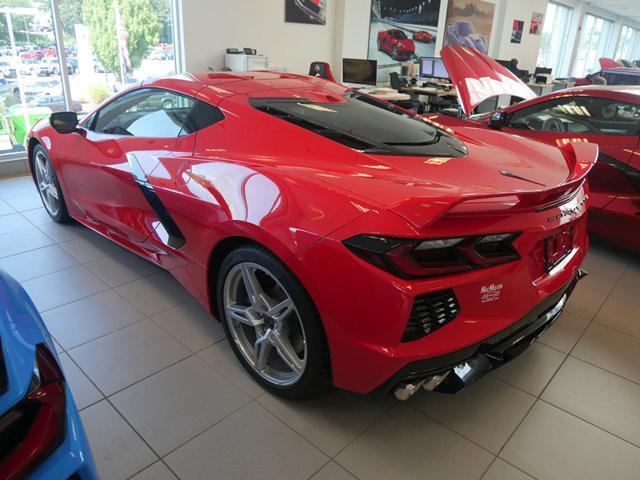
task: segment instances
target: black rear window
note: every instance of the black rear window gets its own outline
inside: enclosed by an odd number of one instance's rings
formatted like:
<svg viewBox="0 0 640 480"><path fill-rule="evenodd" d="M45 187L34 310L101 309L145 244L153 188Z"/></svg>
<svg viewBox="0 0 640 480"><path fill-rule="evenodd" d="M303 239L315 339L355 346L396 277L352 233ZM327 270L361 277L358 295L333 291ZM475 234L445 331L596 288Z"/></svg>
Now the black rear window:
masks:
<svg viewBox="0 0 640 480"><path fill-rule="evenodd" d="M350 92L345 97L345 101L335 102L315 102L302 98L255 98L249 100L254 108L323 136L351 148L371 154L431 156L458 156L467 154L464 145L443 131L424 121L421 117L408 114L393 106L357 92ZM433 146L447 143L446 153ZM452 147L459 155L449 151Z"/></svg>

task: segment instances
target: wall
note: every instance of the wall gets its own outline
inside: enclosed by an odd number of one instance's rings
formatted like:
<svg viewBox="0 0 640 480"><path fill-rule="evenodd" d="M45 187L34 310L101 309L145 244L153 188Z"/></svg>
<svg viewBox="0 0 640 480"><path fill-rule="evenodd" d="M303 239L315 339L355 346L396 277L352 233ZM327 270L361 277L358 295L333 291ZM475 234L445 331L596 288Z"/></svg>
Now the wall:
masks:
<svg viewBox="0 0 640 480"><path fill-rule="evenodd" d="M269 57L271 65L275 67L286 67L289 71L307 74L311 61L318 60L330 61L334 58L337 0L328 0L327 22L325 26L288 23L284 21L284 0L182 0L182 21L184 36L184 64L187 71L207 70L210 66L219 71L224 65L224 54L227 48L237 48L250 47Z"/></svg>
<svg viewBox="0 0 640 480"><path fill-rule="evenodd" d="M492 52L495 58L507 60L516 57L519 61L519 68L533 72L536 66L537 59L542 35L533 35L529 33L529 29L531 21L531 16L533 12L546 13L548 0L541 0L513 1L502 1L502 8L503 18L501 19L502 27L496 32L495 45L499 50ZM510 43L513 24L515 19L524 21L524 26L521 44ZM495 16L498 17L498 11Z"/></svg>

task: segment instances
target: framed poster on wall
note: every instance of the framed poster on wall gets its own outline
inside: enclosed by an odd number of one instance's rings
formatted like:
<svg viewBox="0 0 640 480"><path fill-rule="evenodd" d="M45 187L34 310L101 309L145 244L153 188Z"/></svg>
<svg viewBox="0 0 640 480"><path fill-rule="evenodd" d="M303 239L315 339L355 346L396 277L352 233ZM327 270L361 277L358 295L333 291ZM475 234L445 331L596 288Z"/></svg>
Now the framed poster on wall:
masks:
<svg viewBox="0 0 640 480"><path fill-rule="evenodd" d="M449 0L447 9L446 30L443 45L454 45L459 44L467 47L474 48L482 53L486 54L488 50L493 21L495 7L494 4L483 0Z"/></svg>
<svg viewBox="0 0 640 480"><path fill-rule="evenodd" d="M285 0L285 21L291 23L299 23L325 25L326 23L326 0Z"/></svg>
<svg viewBox="0 0 640 480"><path fill-rule="evenodd" d="M440 6L440 0L372 0L371 5L368 55L368 59L377 60L378 65L392 64L396 62L417 61L423 56L434 56Z"/></svg>
<svg viewBox="0 0 640 480"><path fill-rule="evenodd" d="M514 19L513 23L511 39L511 43L517 43L517 44L521 43L524 26L524 21L520 20Z"/></svg>
<svg viewBox="0 0 640 480"><path fill-rule="evenodd" d="M540 35L542 28L543 24L544 14L539 12L533 12L531 19L530 29L529 33L533 35Z"/></svg>

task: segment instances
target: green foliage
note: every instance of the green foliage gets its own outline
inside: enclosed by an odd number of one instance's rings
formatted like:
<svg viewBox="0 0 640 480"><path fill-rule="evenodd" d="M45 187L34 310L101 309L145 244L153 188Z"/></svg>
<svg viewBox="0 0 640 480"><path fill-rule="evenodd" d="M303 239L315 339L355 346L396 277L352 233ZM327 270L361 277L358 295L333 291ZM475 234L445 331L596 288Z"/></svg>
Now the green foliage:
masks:
<svg viewBox="0 0 640 480"><path fill-rule="evenodd" d="M119 52L117 43L115 23L115 14L112 1L118 1L121 17L129 36L128 46L129 54L133 69L139 67L142 60L148 53L152 46L158 43L162 27L157 10L157 3L153 0L83 0L83 13L85 25L89 28L92 49L107 71L118 73L120 68L119 61Z"/></svg>
<svg viewBox="0 0 640 480"><path fill-rule="evenodd" d="M109 92L107 88L104 84L93 84L89 86L89 96L93 104L98 104L105 100L105 99L109 97Z"/></svg>

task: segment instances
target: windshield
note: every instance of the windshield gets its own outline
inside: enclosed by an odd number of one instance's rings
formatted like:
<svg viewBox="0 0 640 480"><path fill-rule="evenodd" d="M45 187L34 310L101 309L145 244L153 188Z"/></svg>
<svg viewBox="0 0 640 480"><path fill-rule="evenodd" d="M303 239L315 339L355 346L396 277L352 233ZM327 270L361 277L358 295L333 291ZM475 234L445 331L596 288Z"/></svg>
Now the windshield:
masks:
<svg viewBox="0 0 640 480"><path fill-rule="evenodd" d="M400 40L407 39L407 37L403 31L394 31L394 35L393 33L394 38Z"/></svg>
<svg viewBox="0 0 640 480"><path fill-rule="evenodd" d="M410 115L392 105L381 102L372 97L355 92L350 92L344 97L344 101L319 103L299 98L257 98L249 100L254 108L306 129L349 147L367 153L394 155L438 155L439 149L434 150L428 147L438 144L444 139L450 156L456 156L455 152L450 155L452 147L460 155L467 154L464 145L443 131L426 122L419 116Z"/></svg>

